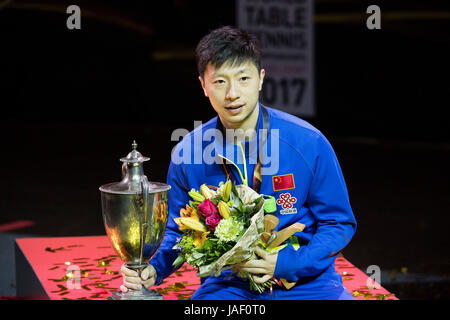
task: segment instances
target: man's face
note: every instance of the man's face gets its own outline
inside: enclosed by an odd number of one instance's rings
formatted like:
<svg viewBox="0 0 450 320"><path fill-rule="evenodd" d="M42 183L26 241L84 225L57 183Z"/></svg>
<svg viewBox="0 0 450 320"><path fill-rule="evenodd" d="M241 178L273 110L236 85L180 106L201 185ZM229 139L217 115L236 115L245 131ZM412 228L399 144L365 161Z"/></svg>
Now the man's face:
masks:
<svg viewBox="0 0 450 320"><path fill-rule="evenodd" d="M210 102L221 120L225 128L232 128L234 129L241 128L245 130L250 129L255 129L258 116L257 108L258 104L259 93L262 87L265 72L263 68L259 74L256 65L249 61L240 65L232 66L227 62L217 69L209 63L206 68L203 79L199 77L205 96L209 97Z"/></svg>

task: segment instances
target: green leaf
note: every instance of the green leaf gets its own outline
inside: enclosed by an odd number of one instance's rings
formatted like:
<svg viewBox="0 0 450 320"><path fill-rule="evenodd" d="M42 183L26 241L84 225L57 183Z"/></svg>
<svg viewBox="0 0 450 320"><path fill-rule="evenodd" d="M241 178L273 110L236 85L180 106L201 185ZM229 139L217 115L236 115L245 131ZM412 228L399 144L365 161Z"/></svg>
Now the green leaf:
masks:
<svg viewBox="0 0 450 320"><path fill-rule="evenodd" d="M237 193L231 192L230 195L230 199L232 202L232 208L235 208L239 210L239 209L242 205L242 203L238 196L237 197Z"/></svg>
<svg viewBox="0 0 450 320"><path fill-rule="evenodd" d="M178 255L177 259L173 262L172 266L176 268L177 267L181 265L181 264L185 262L185 260L184 255L180 254L181 255Z"/></svg>
<svg viewBox="0 0 450 320"><path fill-rule="evenodd" d="M202 202L189 200L189 206L192 208L197 209L199 204Z"/></svg>
<svg viewBox="0 0 450 320"><path fill-rule="evenodd" d="M255 210L255 205L253 204L249 204L244 206L243 205L243 210L245 214L250 215L251 215L255 212L254 208Z"/></svg>
<svg viewBox="0 0 450 320"><path fill-rule="evenodd" d="M197 251L193 251L192 253L192 257L195 259L199 259L203 257L205 254L203 253L201 253Z"/></svg>
<svg viewBox="0 0 450 320"><path fill-rule="evenodd" d="M265 202L261 200L263 200L263 196L261 196L257 198L254 202L255 205L254 210L255 213L259 211L263 205L264 203Z"/></svg>

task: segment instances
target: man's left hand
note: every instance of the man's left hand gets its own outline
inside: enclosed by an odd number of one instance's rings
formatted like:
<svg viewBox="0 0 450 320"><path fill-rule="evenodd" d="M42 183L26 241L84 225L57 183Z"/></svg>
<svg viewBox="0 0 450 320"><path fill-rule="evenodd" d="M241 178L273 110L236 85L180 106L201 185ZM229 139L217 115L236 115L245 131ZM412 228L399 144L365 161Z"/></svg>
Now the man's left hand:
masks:
<svg viewBox="0 0 450 320"><path fill-rule="evenodd" d="M239 265L239 270L245 271L251 274L256 284L263 283L269 280L273 277L277 261L278 253L270 253L266 251L259 247L257 247L255 252L261 259L254 260L250 260L246 262Z"/></svg>

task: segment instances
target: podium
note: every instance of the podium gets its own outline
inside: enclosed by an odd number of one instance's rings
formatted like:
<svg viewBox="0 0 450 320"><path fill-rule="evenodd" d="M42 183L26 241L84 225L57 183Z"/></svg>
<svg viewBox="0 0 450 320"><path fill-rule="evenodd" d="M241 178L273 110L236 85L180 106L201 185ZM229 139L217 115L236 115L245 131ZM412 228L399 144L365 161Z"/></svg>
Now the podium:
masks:
<svg viewBox="0 0 450 320"><path fill-rule="evenodd" d="M112 291L118 290L123 281L120 268L123 263L114 251L106 235L102 236L33 238L16 239L15 247L17 296L26 299L53 300L105 300L110 296ZM341 274L344 285L356 300L398 300L394 295L382 287L372 289L367 287L368 276L342 256L338 256L335 261L336 271ZM163 281L160 285L153 288L163 295L165 300L188 300L200 285L200 279L196 275L196 270L185 263L179 270Z"/></svg>

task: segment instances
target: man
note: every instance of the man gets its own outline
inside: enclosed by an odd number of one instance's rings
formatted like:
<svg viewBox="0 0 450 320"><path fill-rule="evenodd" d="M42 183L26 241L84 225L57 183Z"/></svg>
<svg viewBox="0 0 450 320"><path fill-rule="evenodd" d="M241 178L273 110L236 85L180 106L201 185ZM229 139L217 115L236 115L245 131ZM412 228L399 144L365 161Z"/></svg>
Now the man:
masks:
<svg viewBox="0 0 450 320"><path fill-rule="evenodd" d="M231 280L225 279L231 271L224 272L218 277L212 276L202 280L202 284L191 299L293 299L353 299L343 286L341 276L335 272L334 260L351 239L356 229L356 223L349 201L345 182L333 149L320 131L301 119L275 109L262 106L259 102L259 93L262 88L265 73L260 64L261 53L257 39L243 30L231 27L222 27L211 32L201 40L196 49L199 78L204 93L217 113L216 117L191 132L178 144L173 153L167 179L172 188L169 194L169 219L166 233L159 251L139 278L136 273L122 266L124 284L120 287L124 291L158 284L176 270L171 266L179 253L171 248L181 234L173 220L189 200L188 191L199 188L201 184L216 185L226 180L225 176L232 177L238 185L244 182L234 166L208 162L196 162L191 160L205 153L209 143L196 140L195 136L216 128L224 133L225 139L215 137L212 157L216 158L222 152L232 153L232 161L239 164L242 172L248 172L244 178L250 186L262 194L273 196L276 200L276 214L280 222L275 230L280 230L296 222L306 225L304 231L295 235L299 238L300 249L291 244L275 254L258 249L259 259L240 264L239 268L252 274L255 282L262 283L274 277L297 282L290 290L275 285L273 291L260 294L250 291L248 282L236 277ZM230 140L227 135L239 129L254 133L246 136L236 135ZM177 155L181 158L186 161L174 161ZM268 150L271 150L270 161L263 161L268 159ZM252 147L256 140L258 152Z"/></svg>

